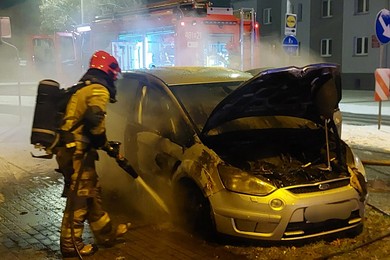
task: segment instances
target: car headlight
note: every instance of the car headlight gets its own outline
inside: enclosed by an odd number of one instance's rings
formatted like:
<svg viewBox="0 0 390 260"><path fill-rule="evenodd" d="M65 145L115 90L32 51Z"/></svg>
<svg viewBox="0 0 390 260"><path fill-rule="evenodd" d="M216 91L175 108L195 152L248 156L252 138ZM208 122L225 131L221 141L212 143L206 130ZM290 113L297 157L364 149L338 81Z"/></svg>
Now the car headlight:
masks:
<svg viewBox="0 0 390 260"><path fill-rule="evenodd" d="M363 164L359 157L354 154L353 156L354 156L355 167L357 168L360 173L362 173L363 177L364 176L367 182L365 169Z"/></svg>
<svg viewBox="0 0 390 260"><path fill-rule="evenodd" d="M218 170L222 181L226 189L234 192L243 193L251 195L255 195L264 196L270 194L277 188L275 187L259 177L250 174L237 168L236 168L222 164L218 165Z"/></svg>

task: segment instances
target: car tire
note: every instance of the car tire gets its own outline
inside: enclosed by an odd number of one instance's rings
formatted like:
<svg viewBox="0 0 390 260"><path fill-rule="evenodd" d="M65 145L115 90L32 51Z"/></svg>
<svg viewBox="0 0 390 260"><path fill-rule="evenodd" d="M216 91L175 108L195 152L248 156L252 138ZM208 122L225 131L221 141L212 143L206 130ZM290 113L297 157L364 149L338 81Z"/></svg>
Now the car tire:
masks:
<svg viewBox="0 0 390 260"><path fill-rule="evenodd" d="M214 237L216 233L215 230L215 226L212 214L211 207L209 200L206 198L198 187L193 181L187 179L181 181L175 186L174 191L175 203L177 212L176 217L177 215L176 221L185 229L192 233L199 235L205 239L209 239Z"/></svg>

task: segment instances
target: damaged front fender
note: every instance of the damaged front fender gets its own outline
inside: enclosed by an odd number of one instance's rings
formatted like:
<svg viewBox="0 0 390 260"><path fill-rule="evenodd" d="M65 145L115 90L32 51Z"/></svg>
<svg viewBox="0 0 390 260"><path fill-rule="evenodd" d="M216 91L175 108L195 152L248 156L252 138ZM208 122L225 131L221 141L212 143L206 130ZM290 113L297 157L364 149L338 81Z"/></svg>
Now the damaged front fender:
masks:
<svg viewBox="0 0 390 260"><path fill-rule="evenodd" d="M350 178L350 182L351 186L357 190L360 196L360 201L363 202L366 200L368 194L367 187L367 181L365 176L356 168L354 168L348 167L348 171L351 177Z"/></svg>
<svg viewBox="0 0 390 260"><path fill-rule="evenodd" d="M205 196L207 197L223 189L223 186L219 178L217 166L221 161L217 155L211 150L201 144L195 144L184 153L182 162L173 176L172 180L174 184L178 182L184 178L189 178L193 180L202 191Z"/></svg>

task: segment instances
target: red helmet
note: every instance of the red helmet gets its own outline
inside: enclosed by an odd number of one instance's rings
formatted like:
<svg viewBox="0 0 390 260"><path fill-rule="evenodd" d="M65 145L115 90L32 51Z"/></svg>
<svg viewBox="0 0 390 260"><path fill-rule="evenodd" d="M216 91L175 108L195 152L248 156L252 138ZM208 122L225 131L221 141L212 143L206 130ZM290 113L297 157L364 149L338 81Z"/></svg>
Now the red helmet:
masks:
<svg viewBox="0 0 390 260"><path fill-rule="evenodd" d="M90 63L90 68L93 68L101 70L108 74L114 81L117 79L118 75L121 71L118 62L115 57L108 53L100 50L101 51L96 51L91 58Z"/></svg>

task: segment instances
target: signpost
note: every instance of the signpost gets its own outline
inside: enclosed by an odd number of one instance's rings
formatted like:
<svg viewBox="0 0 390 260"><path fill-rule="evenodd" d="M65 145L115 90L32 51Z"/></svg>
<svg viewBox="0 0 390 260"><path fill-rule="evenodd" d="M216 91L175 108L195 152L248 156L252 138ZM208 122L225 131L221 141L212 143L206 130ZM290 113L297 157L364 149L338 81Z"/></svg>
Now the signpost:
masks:
<svg viewBox="0 0 390 260"><path fill-rule="evenodd" d="M296 36L297 18L296 14L291 14L287 13L286 15L285 22L285 35L291 35Z"/></svg>
<svg viewBox="0 0 390 260"><path fill-rule="evenodd" d="M375 24L376 36L379 42L381 43L380 48L380 57L379 68L382 68L383 64L382 65L383 53L383 45L387 44L390 40L390 11L386 9L382 9L377 13ZM380 129L381 121L381 111L382 99L384 98L379 98L375 97L375 100L379 99L378 123L378 129ZM376 85L378 85L378 88L376 87L376 91L378 89L379 90L379 81L383 80L377 72L376 73ZM376 95L380 92L375 91ZM389 79L385 79L386 82Z"/></svg>
<svg viewBox="0 0 390 260"><path fill-rule="evenodd" d="M286 13L285 20L285 38L283 39L282 46L284 50L287 54L292 56L296 56L298 51L299 45L297 38L295 37L297 32L296 33L297 21L297 16L296 14ZM287 5L287 12L290 12L290 4L288 0Z"/></svg>
<svg viewBox="0 0 390 260"><path fill-rule="evenodd" d="M282 43L283 47L283 48L287 54L292 55L296 55L299 47L298 41L296 37L292 35L289 35L285 37Z"/></svg>

